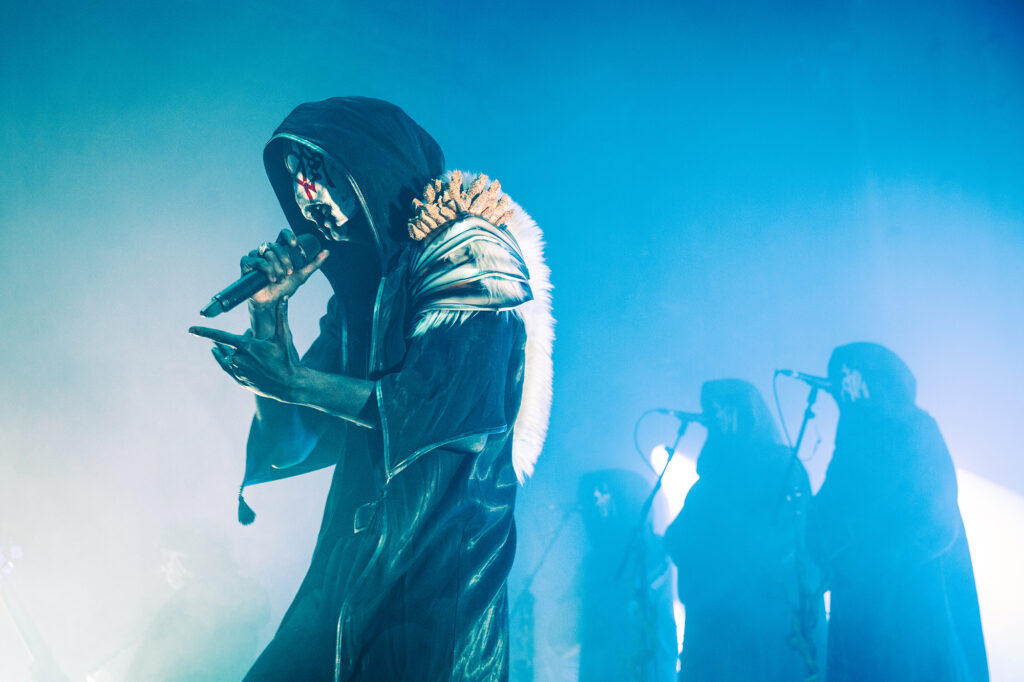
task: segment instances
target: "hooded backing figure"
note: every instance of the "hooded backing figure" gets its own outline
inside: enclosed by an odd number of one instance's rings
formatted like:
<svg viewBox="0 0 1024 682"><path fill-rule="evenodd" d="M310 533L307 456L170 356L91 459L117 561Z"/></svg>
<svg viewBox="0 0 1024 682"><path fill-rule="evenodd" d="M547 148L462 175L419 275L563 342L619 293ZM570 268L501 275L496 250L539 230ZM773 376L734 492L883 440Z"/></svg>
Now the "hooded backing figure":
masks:
<svg viewBox="0 0 1024 682"><path fill-rule="evenodd" d="M682 510L665 532L665 545L677 569L678 598L685 608L685 629L679 676L680 681L803 680L817 667L817 656L824 641L824 616L821 592L802 595L806 564L798 550L802 526L795 502L786 498L796 487L806 499L810 492L807 474L781 442L772 415L757 389L745 380L725 379L707 382L701 387L701 409L707 420L708 437L697 461L698 481L690 488Z"/></svg>
<svg viewBox="0 0 1024 682"><path fill-rule="evenodd" d="M191 331L215 341L214 354L224 370L258 397L248 444L244 486L336 466L311 566L273 639L245 680L501 680L508 676L506 578L516 549L513 510L516 486L530 473L545 436L550 395L552 321L540 230L501 190L499 183L454 171L442 179L444 160L438 144L400 109L380 100L350 97L300 105L287 117L264 149L265 168L292 229L242 259L243 270L261 269L272 283L250 300L251 330L241 336L201 327ZM319 267L335 290L316 340L299 362L287 323L286 298ZM302 269L291 266L298 234L312 232L329 248ZM239 494L240 520L252 522L252 514Z"/></svg>
<svg viewBox="0 0 1024 682"><path fill-rule="evenodd" d="M587 550L579 568L579 682L601 682L615 680L635 682L669 682L674 679L677 648L672 607L671 568L663 548L652 531L649 515L638 534L637 523L651 486L643 476L633 471L621 469L602 469L585 474L579 479L577 501L587 538Z"/></svg>
<svg viewBox="0 0 1024 682"><path fill-rule="evenodd" d="M145 628L126 673L117 679L157 682L220 682L240 679L258 651L259 632L269 621L269 599L258 582L242 573L231 554L229 537L207 524L187 523L170 527L161 536L162 563L160 570L173 592Z"/></svg>
<svg viewBox="0 0 1024 682"><path fill-rule="evenodd" d="M840 412L835 449L822 488L814 498L809 519L809 546L823 567L831 593L827 667L830 682L888 681L987 681L988 671L972 564L958 504L956 474L950 455L935 421L915 404L916 382L901 358L878 344L856 343L836 348L829 362L828 375Z"/></svg>

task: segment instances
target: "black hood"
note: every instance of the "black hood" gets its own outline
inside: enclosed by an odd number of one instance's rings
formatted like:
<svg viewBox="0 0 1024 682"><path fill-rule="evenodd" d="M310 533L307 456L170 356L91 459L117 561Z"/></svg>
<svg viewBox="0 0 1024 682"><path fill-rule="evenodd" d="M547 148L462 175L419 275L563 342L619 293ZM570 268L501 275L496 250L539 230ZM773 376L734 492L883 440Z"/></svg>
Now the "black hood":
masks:
<svg viewBox="0 0 1024 682"><path fill-rule="evenodd" d="M788 469L790 462L790 451L783 446L772 413L757 388L749 382L738 379L720 379L706 382L702 385L700 400L704 415L712 415L716 404L736 410L736 433L722 434L712 425L708 425L708 436L696 462L697 473L703 481L708 477L731 482L739 489L774 491L766 482L773 479L777 472Z"/></svg>
<svg viewBox="0 0 1024 682"><path fill-rule="evenodd" d="M777 444L781 442L772 414L757 388L748 382L740 379L722 379L705 382L702 386L700 399L703 414L710 415L715 403L734 408L737 414L737 430L735 437L740 440L756 442L760 444Z"/></svg>
<svg viewBox="0 0 1024 682"><path fill-rule="evenodd" d="M828 365L828 376L841 408L851 406L848 402L842 400L840 395L843 389L844 369L859 371L869 392L867 397L853 404L858 412L899 414L913 408L916 400L916 381L910 370L900 357L887 348L876 343L858 342L838 347L833 352Z"/></svg>
<svg viewBox="0 0 1024 682"><path fill-rule="evenodd" d="M442 174L444 169L444 157L437 142L397 106L381 100L362 97L338 97L297 106L277 129L264 150L265 169L291 227L298 234L315 232L314 225L301 214L294 198L293 179L284 164L284 154L290 142L300 142L320 151L345 172L365 213L385 270L393 258L409 240L407 224L412 214L412 200L420 195L429 180Z"/></svg>

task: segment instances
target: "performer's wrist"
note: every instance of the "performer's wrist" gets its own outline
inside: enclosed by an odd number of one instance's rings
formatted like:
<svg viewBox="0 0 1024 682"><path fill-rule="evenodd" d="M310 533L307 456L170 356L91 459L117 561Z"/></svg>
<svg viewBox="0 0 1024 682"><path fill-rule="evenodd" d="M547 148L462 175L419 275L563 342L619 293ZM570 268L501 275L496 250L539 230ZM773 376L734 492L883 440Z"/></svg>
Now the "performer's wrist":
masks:
<svg viewBox="0 0 1024 682"><path fill-rule="evenodd" d="M316 402L315 397L318 384L317 379L317 371L300 364L296 367L289 383L288 390L287 402L299 405L314 406Z"/></svg>
<svg viewBox="0 0 1024 682"><path fill-rule="evenodd" d="M287 380L282 382L286 395L280 396L278 400L315 409L352 422L367 428L378 428L379 420L376 414L376 404L372 398L374 393L375 383L364 379L359 379L317 370L300 365L294 366Z"/></svg>
<svg viewBox="0 0 1024 682"><path fill-rule="evenodd" d="M255 338L265 339L270 337L274 334L276 327L276 307L277 301L262 303L258 303L250 299L248 303L250 318L250 326Z"/></svg>

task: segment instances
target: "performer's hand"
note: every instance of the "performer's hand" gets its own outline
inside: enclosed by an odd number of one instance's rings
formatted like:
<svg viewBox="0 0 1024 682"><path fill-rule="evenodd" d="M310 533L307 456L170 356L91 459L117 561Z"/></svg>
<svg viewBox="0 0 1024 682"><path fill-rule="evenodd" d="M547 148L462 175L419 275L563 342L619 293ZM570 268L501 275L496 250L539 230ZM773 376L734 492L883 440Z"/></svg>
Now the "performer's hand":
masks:
<svg viewBox="0 0 1024 682"><path fill-rule="evenodd" d="M323 263L329 254L328 250L323 250L302 268L295 270L288 249L296 249L299 243L292 230L286 229L281 231L277 242L265 242L242 258L240 264L243 275L253 270L258 270L264 273L271 283L255 294L250 300L251 306L272 310L279 299L293 294Z"/></svg>
<svg viewBox="0 0 1024 682"><path fill-rule="evenodd" d="M240 335L202 326L190 327L189 333L214 341L213 354L219 365L238 383L259 395L285 402L295 402L299 375L302 370L287 319L287 295L282 295L276 302L276 323L274 333L266 339L256 338L250 330Z"/></svg>

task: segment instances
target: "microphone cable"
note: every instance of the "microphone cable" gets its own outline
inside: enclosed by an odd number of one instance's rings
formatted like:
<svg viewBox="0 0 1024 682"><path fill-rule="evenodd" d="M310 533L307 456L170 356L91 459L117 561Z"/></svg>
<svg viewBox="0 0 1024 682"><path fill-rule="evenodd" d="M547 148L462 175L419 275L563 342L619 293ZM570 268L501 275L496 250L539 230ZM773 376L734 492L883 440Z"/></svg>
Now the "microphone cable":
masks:
<svg viewBox="0 0 1024 682"><path fill-rule="evenodd" d="M647 409L642 413L635 423L633 431L633 442L637 453L651 471L656 475L659 473L650 461L649 457L644 452L639 443L638 436L639 427L646 417L654 413L659 412L660 408Z"/></svg>
<svg viewBox="0 0 1024 682"><path fill-rule="evenodd" d="M776 369L773 376L772 385L774 399L780 423L787 445L792 450L793 446L792 440L787 427L785 417L782 411L781 404L777 387L777 381L780 375L780 371Z"/></svg>

